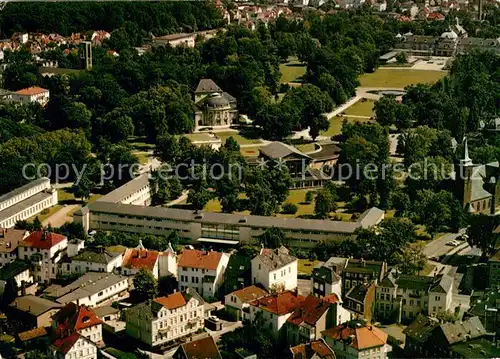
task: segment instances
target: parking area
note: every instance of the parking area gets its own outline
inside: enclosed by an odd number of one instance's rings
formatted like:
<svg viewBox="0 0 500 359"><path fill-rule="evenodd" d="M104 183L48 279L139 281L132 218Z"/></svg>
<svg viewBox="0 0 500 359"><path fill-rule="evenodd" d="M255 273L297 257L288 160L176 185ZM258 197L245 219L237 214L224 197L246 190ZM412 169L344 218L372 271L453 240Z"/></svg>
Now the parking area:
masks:
<svg viewBox="0 0 500 359"><path fill-rule="evenodd" d="M428 60L424 59L418 59L411 68L412 69L417 70L421 70L436 71L443 70L446 64L450 58L446 57L432 57Z"/></svg>

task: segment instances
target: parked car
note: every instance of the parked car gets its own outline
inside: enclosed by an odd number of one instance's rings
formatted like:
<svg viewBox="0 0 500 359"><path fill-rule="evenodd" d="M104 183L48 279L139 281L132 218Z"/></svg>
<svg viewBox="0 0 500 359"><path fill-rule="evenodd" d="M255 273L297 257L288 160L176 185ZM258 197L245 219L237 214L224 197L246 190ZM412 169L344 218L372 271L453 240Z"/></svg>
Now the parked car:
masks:
<svg viewBox="0 0 500 359"><path fill-rule="evenodd" d="M451 240L447 242L446 245L453 246L457 246L459 243L454 240Z"/></svg>

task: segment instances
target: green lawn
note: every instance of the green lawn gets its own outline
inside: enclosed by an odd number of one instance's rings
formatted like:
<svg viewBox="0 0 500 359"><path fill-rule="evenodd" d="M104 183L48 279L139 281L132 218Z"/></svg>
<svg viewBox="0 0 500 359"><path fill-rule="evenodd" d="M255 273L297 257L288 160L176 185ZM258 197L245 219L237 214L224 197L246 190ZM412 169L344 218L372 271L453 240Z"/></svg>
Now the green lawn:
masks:
<svg viewBox="0 0 500 359"><path fill-rule="evenodd" d="M278 214L278 216L287 217L296 217L302 215L314 215L314 200L310 203L305 203L305 199L306 193L311 189L297 189L295 190L290 190L286 202L298 205L298 210L295 215L287 214Z"/></svg>
<svg viewBox="0 0 500 359"><path fill-rule="evenodd" d="M427 262L424 267L418 274L421 276L428 276L434 269L435 267L436 266Z"/></svg>
<svg viewBox="0 0 500 359"><path fill-rule="evenodd" d="M139 163L144 165L148 163L149 159L152 157L151 153L145 152L133 152L133 156L134 154L138 159Z"/></svg>
<svg viewBox="0 0 500 359"><path fill-rule="evenodd" d="M318 260L310 261L312 260L306 259L298 259L298 272L306 274L311 275L314 268L319 262Z"/></svg>
<svg viewBox="0 0 500 359"><path fill-rule="evenodd" d="M190 141L194 142L195 141L209 141L214 140L214 138L211 134L207 133L189 133L191 134L186 134L181 136L187 137Z"/></svg>
<svg viewBox="0 0 500 359"><path fill-rule="evenodd" d="M348 119L346 120L351 123L360 122L360 123L373 121L375 121L368 118L350 117L336 117L334 116L329 120L330 124L330 126L328 130L324 132L321 133L321 135L328 136L336 136L340 134L341 134L342 122L343 124L344 119Z"/></svg>
<svg viewBox="0 0 500 359"><path fill-rule="evenodd" d="M375 103L375 101L374 100L366 99L362 99L351 106L345 110L345 113L348 117L349 115L356 116L363 116L372 117L373 115L373 107Z"/></svg>
<svg viewBox="0 0 500 359"><path fill-rule="evenodd" d="M67 202L74 201L76 200L73 193L71 193L71 188L59 188L58 190L57 188L58 196L58 202Z"/></svg>
<svg viewBox="0 0 500 359"><path fill-rule="evenodd" d="M314 143L304 143L306 144L302 144L294 145L294 148L295 147L299 150L304 153L309 153L314 151L315 150L315 146Z"/></svg>
<svg viewBox="0 0 500 359"><path fill-rule="evenodd" d="M306 72L306 66L302 63L297 60L292 60L287 63L280 64L279 67L281 74L282 74L281 81L283 83L297 82Z"/></svg>
<svg viewBox="0 0 500 359"><path fill-rule="evenodd" d="M227 138L232 137L237 143L241 145L244 144L257 144L262 143L261 139L253 138L249 138L245 137L237 132L234 132L229 131L225 132L218 132L214 134L221 139L222 143L224 144L227 139Z"/></svg>
<svg viewBox="0 0 500 359"><path fill-rule="evenodd" d="M27 221L29 222L33 222L33 221L37 216L39 220L41 222L42 222L54 214L62 208L63 208L63 205L60 205L58 204L44 210L40 213L39 214L29 218Z"/></svg>
<svg viewBox="0 0 500 359"><path fill-rule="evenodd" d="M409 85L420 83L434 83L445 76L448 72L442 71L414 70L410 69L386 69L380 68L373 73L368 73L361 75L359 79L361 87L380 87L403 88Z"/></svg>
<svg viewBox="0 0 500 359"><path fill-rule="evenodd" d="M144 137L133 136L128 139L128 143L132 150L141 151L143 151L154 150L155 146L154 144L146 143L145 141L145 137Z"/></svg>

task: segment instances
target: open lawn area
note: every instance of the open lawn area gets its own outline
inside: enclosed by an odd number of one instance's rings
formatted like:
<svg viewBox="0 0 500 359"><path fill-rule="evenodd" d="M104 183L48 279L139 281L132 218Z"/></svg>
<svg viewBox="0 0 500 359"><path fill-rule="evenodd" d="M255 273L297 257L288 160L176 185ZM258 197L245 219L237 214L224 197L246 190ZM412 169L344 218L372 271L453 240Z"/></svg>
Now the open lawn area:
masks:
<svg viewBox="0 0 500 359"><path fill-rule="evenodd" d="M351 106L345 110L345 114L348 116L363 116L372 117L373 115L373 107L375 103L375 101L374 100L366 99L362 99Z"/></svg>
<svg viewBox="0 0 500 359"><path fill-rule="evenodd" d="M227 138L232 137L237 143L241 145L246 144L258 144L263 142L260 139L256 138L251 138L245 137L237 132L234 132L228 131L226 132L218 132L217 131L216 136L220 138L223 144L224 144L227 139Z"/></svg>
<svg viewBox="0 0 500 359"><path fill-rule="evenodd" d="M298 272L301 273L311 275L314 268L319 262L318 260L310 261L312 260L306 259L298 259Z"/></svg>
<svg viewBox="0 0 500 359"><path fill-rule="evenodd" d="M141 151L143 151L154 150L155 146L154 144L146 143L145 141L145 137L141 137L133 136L128 139L128 143L132 150Z"/></svg>
<svg viewBox="0 0 500 359"><path fill-rule="evenodd" d="M313 143L304 143L306 144L302 144L294 145L294 148L295 147L299 150L304 153L310 153L314 151L315 149L315 144Z"/></svg>
<svg viewBox="0 0 500 359"><path fill-rule="evenodd" d="M344 119L347 119L347 121L352 123L359 122L364 122L375 121L368 118L352 117L336 117L334 116L329 120L330 124L330 128L326 131L321 133L321 135L326 136L336 136L341 134L341 130Z"/></svg>
<svg viewBox="0 0 500 359"><path fill-rule="evenodd" d="M305 198L306 194L311 189L297 189L295 190L290 190L286 202L294 204L298 206L298 210L295 215L287 214L278 214L278 216L287 217L297 217L301 215L314 215L314 200L309 203L305 202Z"/></svg>
<svg viewBox="0 0 500 359"><path fill-rule="evenodd" d="M399 88L403 88L409 85L420 83L434 83L445 76L448 72L442 71L412 70L413 69L386 69L380 68L373 73L368 73L361 75L359 79L361 87L378 87Z"/></svg>
<svg viewBox="0 0 500 359"><path fill-rule="evenodd" d="M62 203L67 202L71 202L76 201L76 200L73 193L71 193L71 188L59 188L58 190L57 188L58 196L58 202Z"/></svg>
<svg viewBox="0 0 500 359"><path fill-rule="evenodd" d="M188 134L185 134L181 136L187 137L190 141L194 142L199 141L211 141L215 139L215 137L209 133L192 133Z"/></svg>
<svg viewBox="0 0 500 359"><path fill-rule="evenodd" d="M298 82L302 76L306 73L306 66L299 61L294 59L286 63L280 64L279 68L282 75L281 80L282 83Z"/></svg>
<svg viewBox="0 0 500 359"><path fill-rule="evenodd" d="M38 217L39 221L42 222L54 214L62 208L63 208L63 205L58 204L46 209L45 209L37 215L34 216L29 218L27 221L29 222L33 222L36 217Z"/></svg>
<svg viewBox="0 0 500 359"><path fill-rule="evenodd" d="M134 154L138 159L139 163L144 165L148 163L149 160L152 156L152 154L147 152L133 152L133 156Z"/></svg>

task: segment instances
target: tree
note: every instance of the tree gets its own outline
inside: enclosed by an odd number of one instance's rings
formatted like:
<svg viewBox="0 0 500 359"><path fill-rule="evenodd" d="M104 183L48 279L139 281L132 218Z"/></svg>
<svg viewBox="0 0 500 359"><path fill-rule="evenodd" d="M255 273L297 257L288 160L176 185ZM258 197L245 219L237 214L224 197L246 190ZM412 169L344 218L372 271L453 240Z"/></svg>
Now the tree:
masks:
<svg viewBox="0 0 500 359"><path fill-rule="evenodd" d="M422 270L427 262L427 258L423 251L425 247L425 242L419 241L418 242L408 243L403 249L401 257L401 262L399 266L400 269L403 274L415 274Z"/></svg>
<svg viewBox="0 0 500 359"><path fill-rule="evenodd" d="M328 218L329 213L335 210L336 208L335 198L330 191L323 189L316 194L314 212L316 216L321 219L325 219Z"/></svg>
<svg viewBox="0 0 500 359"><path fill-rule="evenodd" d="M125 140L134 133L134 125L131 117L125 114L125 110L117 108L106 114L102 119L99 120L101 129L98 134L103 135L107 138L114 143L120 142Z"/></svg>
<svg viewBox="0 0 500 359"><path fill-rule="evenodd" d="M63 108L64 118L64 124L62 127L74 128L77 129L82 128L89 137L90 135L92 122L91 124L92 113L83 102L70 102Z"/></svg>
<svg viewBox="0 0 500 359"><path fill-rule="evenodd" d="M396 101L395 96L391 95L387 96L388 95L380 97L382 98L374 104L374 110L376 117L377 122L384 126L390 126L396 123L396 109L398 105Z"/></svg>
<svg viewBox="0 0 500 359"><path fill-rule="evenodd" d="M92 181L87 173L88 172L84 172L82 176L72 186L72 191L75 197L84 200L87 198L89 198L92 190L96 185L96 183Z"/></svg>
<svg viewBox="0 0 500 359"><path fill-rule="evenodd" d="M442 322L453 323L459 320L459 317L450 311L438 311L440 312L436 313L436 318L440 321Z"/></svg>
<svg viewBox="0 0 500 359"><path fill-rule="evenodd" d="M477 214L469 215L468 222L469 226L467 230L467 234L468 236L467 241L470 245L481 249L483 258L494 253L496 243L499 237L499 233L495 233L495 229L500 225L500 216L492 216L479 213Z"/></svg>
<svg viewBox="0 0 500 359"><path fill-rule="evenodd" d="M158 288L157 281L151 272L144 268L140 268L133 278L134 292L141 301L153 299L158 295Z"/></svg>
<svg viewBox="0 0 500 359"><path fill-rule="evenodd" d="M305 195L305 202L309 203L313 201L313 195L314 195L313 191L307 191Z"/></svg>
<svg viewBox="0 0 500 359"><path fill-rule="evenodd" d="M275 249L285 244L286 240L285 234L280 228L276 227L272 227L266 229L264 233L259 237L259 242L266 248Z"/></svg>
<svg viewBox="0 0 500 359"><path fill-rule="evenodd" d="M404 64L408 62L406 53L402 51L403 52L398 53L396 57L396 60L398 64Z"/></svg>
<svg viewBox="0 0 500 359"><path fill-rule="evenodd" d="M31 350L24 353L24 358L27 359L47 359L47 355L43 352L39 350Z"/></svg>
<svg viewBox="0 0 500 359"><path fill-rule="evenodd" d="M166 296L173 293L178 287L178 284L176 279L173 275L169 275L167 276L161 276L158 281L158 292L160 296Z"/></svg>

